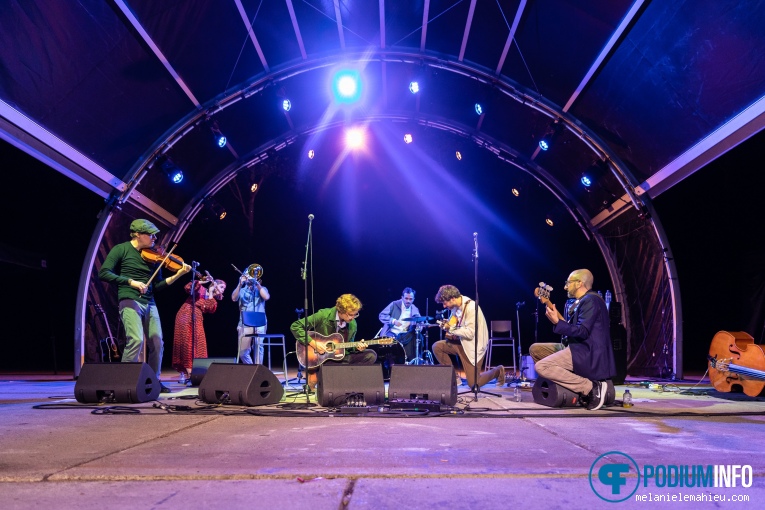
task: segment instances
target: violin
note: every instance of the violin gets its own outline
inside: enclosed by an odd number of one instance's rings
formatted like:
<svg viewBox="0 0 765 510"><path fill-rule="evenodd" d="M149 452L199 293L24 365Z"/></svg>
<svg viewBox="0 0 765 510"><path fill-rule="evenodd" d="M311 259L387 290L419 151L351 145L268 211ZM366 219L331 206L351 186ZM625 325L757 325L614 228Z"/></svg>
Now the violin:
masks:
<svg viewBox="0 0 765 510"><path fill-rule="evenodd" d="M765 353L760 345L755 344L752 336L744 332L734 332L720 331L714 336L710 346L708 360L710 364L709 373L710 381L716 390L722 392L741 391L752 398L761 394L765 388Z"/></svg>
<svg viewBox="0 0 765 510"><path fill-rule="evenodd" d="M176 272L184 267L184 260L180 257L176 255L172 255L167 256L157 251L147 248L143 248L140 253L143 260L151 264L162 263L162 267L174 272Z"/></svg>

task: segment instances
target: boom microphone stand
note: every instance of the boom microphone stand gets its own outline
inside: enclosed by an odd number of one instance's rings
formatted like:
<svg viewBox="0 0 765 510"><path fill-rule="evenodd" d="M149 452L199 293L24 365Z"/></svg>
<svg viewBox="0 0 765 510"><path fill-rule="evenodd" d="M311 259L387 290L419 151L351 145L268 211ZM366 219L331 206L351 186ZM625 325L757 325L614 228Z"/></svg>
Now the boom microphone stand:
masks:
<svg viewBox="0 0 765 510"><path fill-rule="evenodd" d="M474 244L474 249L473 253L474 267L475 301L475 326L473 344L474 342L474 383L471 391L462 393L468 393L472 392L474 395L474 401L478 401L478 393L482 393L498 397L501 397L498 393L493 393L481 390L478 384L478 367L479 361L477 357L477 353L478 335L480 330L479 326L480 314L478 291L478 249L477 232L473 232Z"/></svg>

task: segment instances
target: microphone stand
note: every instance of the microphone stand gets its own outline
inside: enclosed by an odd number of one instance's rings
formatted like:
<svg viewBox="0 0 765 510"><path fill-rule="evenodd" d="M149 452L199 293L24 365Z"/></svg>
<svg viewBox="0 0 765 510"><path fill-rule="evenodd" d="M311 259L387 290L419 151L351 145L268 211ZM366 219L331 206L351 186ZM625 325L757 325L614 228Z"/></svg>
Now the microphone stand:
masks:
<svg viewBox="0 0 765 510"><path fill-rule="evenodd" d="M520 321L519 316L519 311L521 307L525 306L525 301L521 302L516 302L516 309L517 347L517 351L518 359L515 372L516 377L514 378L514 382L519 382L525 381L525 377L524 372L528 367L523 366L521 343Z"/></svg>
<svg viewBox="0 0 765 510"><path fill-rule="evenodd" d="M192 309L191 310L191 336L192 334L191 350L192 366L193 364L193 360L195 356L196 338L195 317L196 319L196 300L199 296L195 295L196 290L195 286L196 282L197 267L200 266L198 262L192 260L191 283L191 293L190 291Z"/></svg>
<svg viewBox="0 0 765 510"><path fill-rule="evenodd" d="M463 393L474 393L474 402L478 400L478 393L482 393L493 396L500 397L499 394L481 390L478 384L478 367L479 361L477 357L477 346L478 342L480 314L478 290L478 249L477 232L473 234L474 240L474 249L473 253L474 267L475 301L475 308L474 337L473 341L474 347L474 365L473 369L474 373L474 382L471 390Z"/></svg>
<svg viewBox="0 0 765 510"><path fill-rule="evenodd" d="M309 348L308 323L307 319L308 315L308 285L307 280L309 253L311 254L311 262L312 260L312 222L314 218L314 214L308 214L309 223L305 255L303 265L301 271L301 276L304 282L304 305L303 328L303 337L306 348L306 365L308 364L307 353ZM287 396L293 396L305 394L306 400L306 405L310 405L310 396L311 392L308 382L308 367L306 366L306 371L305 381L300 392L295 393ZM298 365L301 363L298 359ZM310 276L313 277L312 271ZM299 365L297 370L300 371Z"/></svg>

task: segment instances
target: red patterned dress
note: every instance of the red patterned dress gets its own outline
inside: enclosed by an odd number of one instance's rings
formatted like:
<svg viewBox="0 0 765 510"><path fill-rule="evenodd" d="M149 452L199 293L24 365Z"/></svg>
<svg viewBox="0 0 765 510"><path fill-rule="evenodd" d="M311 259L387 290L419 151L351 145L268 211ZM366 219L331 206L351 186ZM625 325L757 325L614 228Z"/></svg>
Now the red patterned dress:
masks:
<svg viewBox="0 0 765 510"><path fill-rule="evenodd" d="M172 367L182 374L190 374L193 363L193 358L207 358L207 345L202 316L206 313L214 313L217 309L218 302L215 298L206 299L206 289L197 282L198 296L189 296L179 310L176 316L174 334L174 341L172 357ZM195 328L196 342L194 346L192 355L192 306L196 306L195 317ZM185 291L190 293L191 287L191 281L185 285Z"/></svg>

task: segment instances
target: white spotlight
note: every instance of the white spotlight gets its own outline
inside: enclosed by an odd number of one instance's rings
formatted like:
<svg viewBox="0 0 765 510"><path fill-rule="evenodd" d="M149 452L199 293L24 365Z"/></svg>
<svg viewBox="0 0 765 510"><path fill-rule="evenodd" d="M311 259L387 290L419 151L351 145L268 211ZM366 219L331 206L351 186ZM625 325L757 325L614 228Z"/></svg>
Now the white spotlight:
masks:
<svg viewBox="0 0 765 510"><path fill-rule="evenodd" d="M411 134L408 133L404 135L404 139L405 143L409 144L412 143L413 139Z"/></svg>
<svg viewBox="0 0 765 510"><path fill-rule="evenodd" d="M363 128L351 128L346 131L345 139L347 147L351 149L355 149L363 146L365 138L365 134Z"/></svg>

